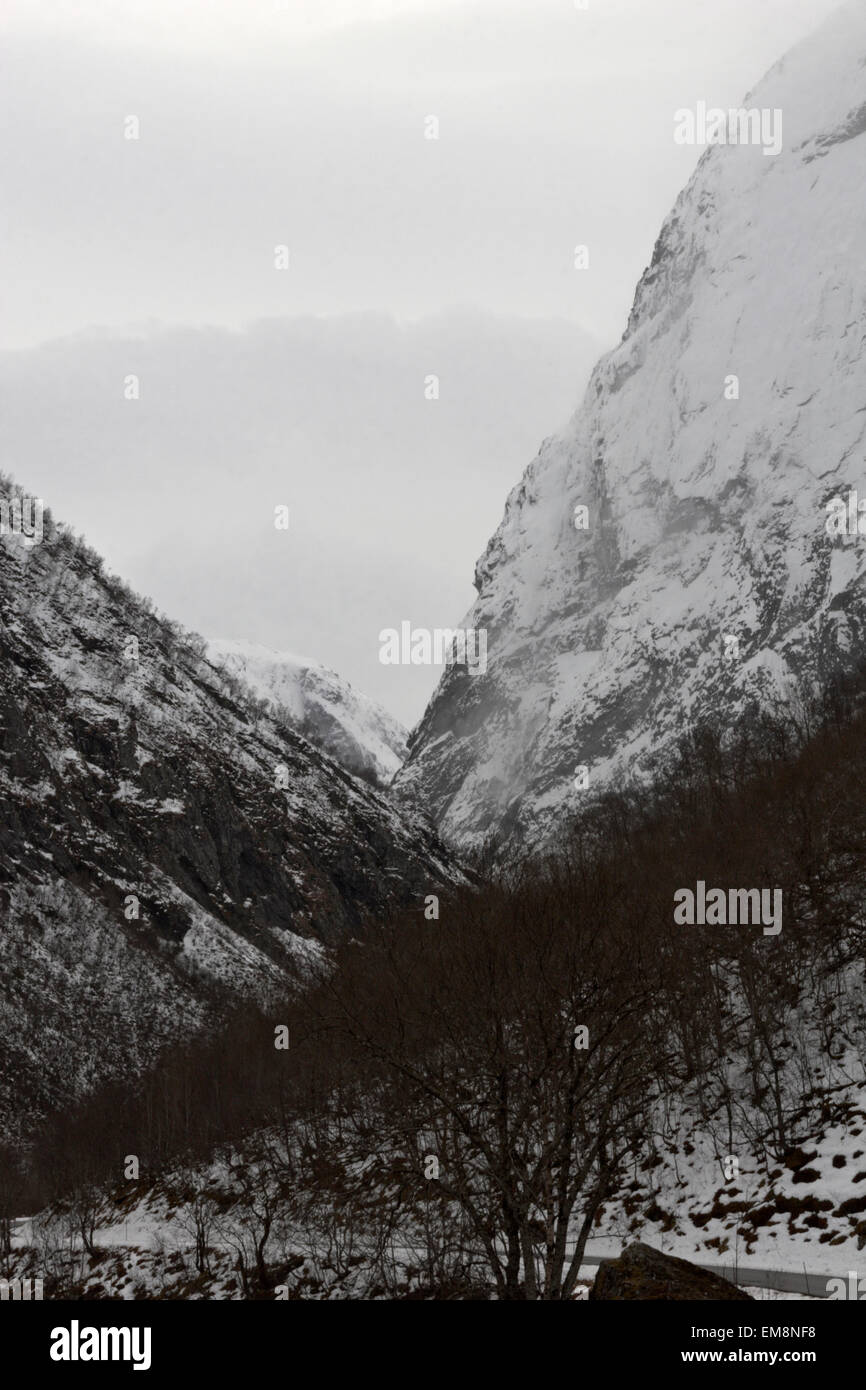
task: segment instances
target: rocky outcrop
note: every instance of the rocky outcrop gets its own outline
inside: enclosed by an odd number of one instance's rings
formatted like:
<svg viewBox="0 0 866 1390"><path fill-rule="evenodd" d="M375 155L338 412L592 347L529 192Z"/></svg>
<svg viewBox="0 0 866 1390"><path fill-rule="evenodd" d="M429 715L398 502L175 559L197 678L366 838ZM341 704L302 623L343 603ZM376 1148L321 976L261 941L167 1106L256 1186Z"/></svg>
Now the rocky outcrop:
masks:
<svg viewBox="0 0 866 1390"><path fill-rule="evenodd" d="M685 1260L664 1254L639 1241L624 1249L619 1259L601 1262L589 1296L589 1300L604 1301L752 1301L750 1295L725 1279Z"/></svg>

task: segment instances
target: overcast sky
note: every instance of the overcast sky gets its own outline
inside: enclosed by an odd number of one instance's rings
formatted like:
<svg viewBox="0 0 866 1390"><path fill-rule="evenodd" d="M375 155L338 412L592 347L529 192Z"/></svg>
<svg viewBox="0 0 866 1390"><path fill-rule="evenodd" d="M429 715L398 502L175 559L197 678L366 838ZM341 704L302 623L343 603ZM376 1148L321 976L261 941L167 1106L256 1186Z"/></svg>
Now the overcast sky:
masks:
<svg viewBox="0 0 866 1390"><path fill-rule="evenodd" d="M526 462L576 405L594 355L617 341L661 223L701 152L673 144L673 111L697 102L736 105L769 66L836 7L831 0L590 0L586 12L570 0L4 0L0 14L0 252L4 268L0 342L0 466L45 498L162 608L209 636L243 637L319 657L412 723L437 679L435 670L379 666L378 631L406 619L428 626L455 626L472 598L472 568ZM292 507L290 536L272 536L274 504ZM140 375L141 400L123 401L123 379ZM426 374L440 375L440 401L423 400ZM590 247L590 269L574 270L576 244ZM274 247L289 247L289 269L275 269ZM433 115L440 138L424 139ZM135 116L139 139L124 138Z"/></svg>

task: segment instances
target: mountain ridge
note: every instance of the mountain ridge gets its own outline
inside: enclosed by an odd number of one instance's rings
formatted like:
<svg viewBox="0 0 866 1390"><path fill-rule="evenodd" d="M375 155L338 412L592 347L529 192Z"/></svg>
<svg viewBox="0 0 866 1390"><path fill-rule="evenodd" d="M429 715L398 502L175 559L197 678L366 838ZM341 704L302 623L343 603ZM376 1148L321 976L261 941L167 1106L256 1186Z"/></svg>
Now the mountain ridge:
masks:
<svg viewBox="0 0 866 1390"><path fill-rule="evenodd" d="M100 556L45 512L45 538L32 546L7 530L0 537L0 1035L6 1062L0 1082L0 1115L8 1126L28 1110L55 1109L98 1082L135 1072L171 1039L196 1032L244 997L264 998L303 979L332 944L354 933L366 918L423 903L425 896L460 878L460 871L425 822L392 805L382 791L358 779L209 663L204 641L158 615L119 580L105 574ZM13 495L8 483L0 482L0 497Z"/></svg>

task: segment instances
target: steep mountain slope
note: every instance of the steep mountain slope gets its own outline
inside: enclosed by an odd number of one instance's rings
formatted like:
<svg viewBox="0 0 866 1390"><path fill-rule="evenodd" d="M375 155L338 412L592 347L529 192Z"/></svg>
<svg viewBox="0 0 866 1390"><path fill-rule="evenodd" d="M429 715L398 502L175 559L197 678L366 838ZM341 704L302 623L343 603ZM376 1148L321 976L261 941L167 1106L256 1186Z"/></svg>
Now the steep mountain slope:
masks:
<svg viewBox="0 0 866 1390"><path fill-rule="evenodd" d="M433 813L447 837L473 844L492 831L535 845L549 840L583 795L574 769L588 767L590 787L604 785L620 768L647 769L652 754L705 715L732 722L750 699L783 696L795 682L822 680L863 653L865 550L858 537L831 538L826 529L828 501L858 488L866 499L866 282L866 9L859 0L842 8L813 38L790 53L742 104L783 115L783 148L775 158L753 144L711 145L663 228L620 345L598 364L579 411L563 435L546 441L507 503L503 520L476 569L478 599L463 625L488 630L489 665L485 677L448 669L410 743L410 758L395 784Z"/></svg>
<svg viewBox="0 0 866 1390"><path fill-rule="evenodd" d="M0 1054L0 1122L55 1106L96 1082L140 1067L167 1038L193 1030L240 993L261 995L314 963L325 944L353 931L364 915L418 901L454 872L429 828L393 808L382 793L355 778L299 735L278 727L271 715L206 661L203 642L161 618L119 582L103 574L100 558L46 516L46 537L31 548L13 533L0 535Z"/></svg>
<svg viewBox="0 0 866 1390"><path fill-rule="evenodd" d="M268 701L274 711L288 719L293 727L353 773L386 785L405 760L408 732L386 710L359 692L334 672L310 659L280 652L249 642L217 639L208 643L208 657L212 662L246 683L260 699Z"/></svg>

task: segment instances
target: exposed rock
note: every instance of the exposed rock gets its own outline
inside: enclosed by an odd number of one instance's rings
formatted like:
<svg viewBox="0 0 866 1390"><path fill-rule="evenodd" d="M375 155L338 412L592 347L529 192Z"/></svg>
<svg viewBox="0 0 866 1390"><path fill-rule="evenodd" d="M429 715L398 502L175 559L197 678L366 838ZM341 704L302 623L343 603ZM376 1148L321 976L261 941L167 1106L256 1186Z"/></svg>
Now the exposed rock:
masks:
<svg viewBox="0 0 866 1390"><path fill-rule="evenodd" d="M631 1300L654 1301L752 1301L751 1295L725 1279L685 1260L664 1254L641 1242L636 1242L624 1250L618 1259L601 1262L589 1296L590 1300L620 1301Z"/></svg>

